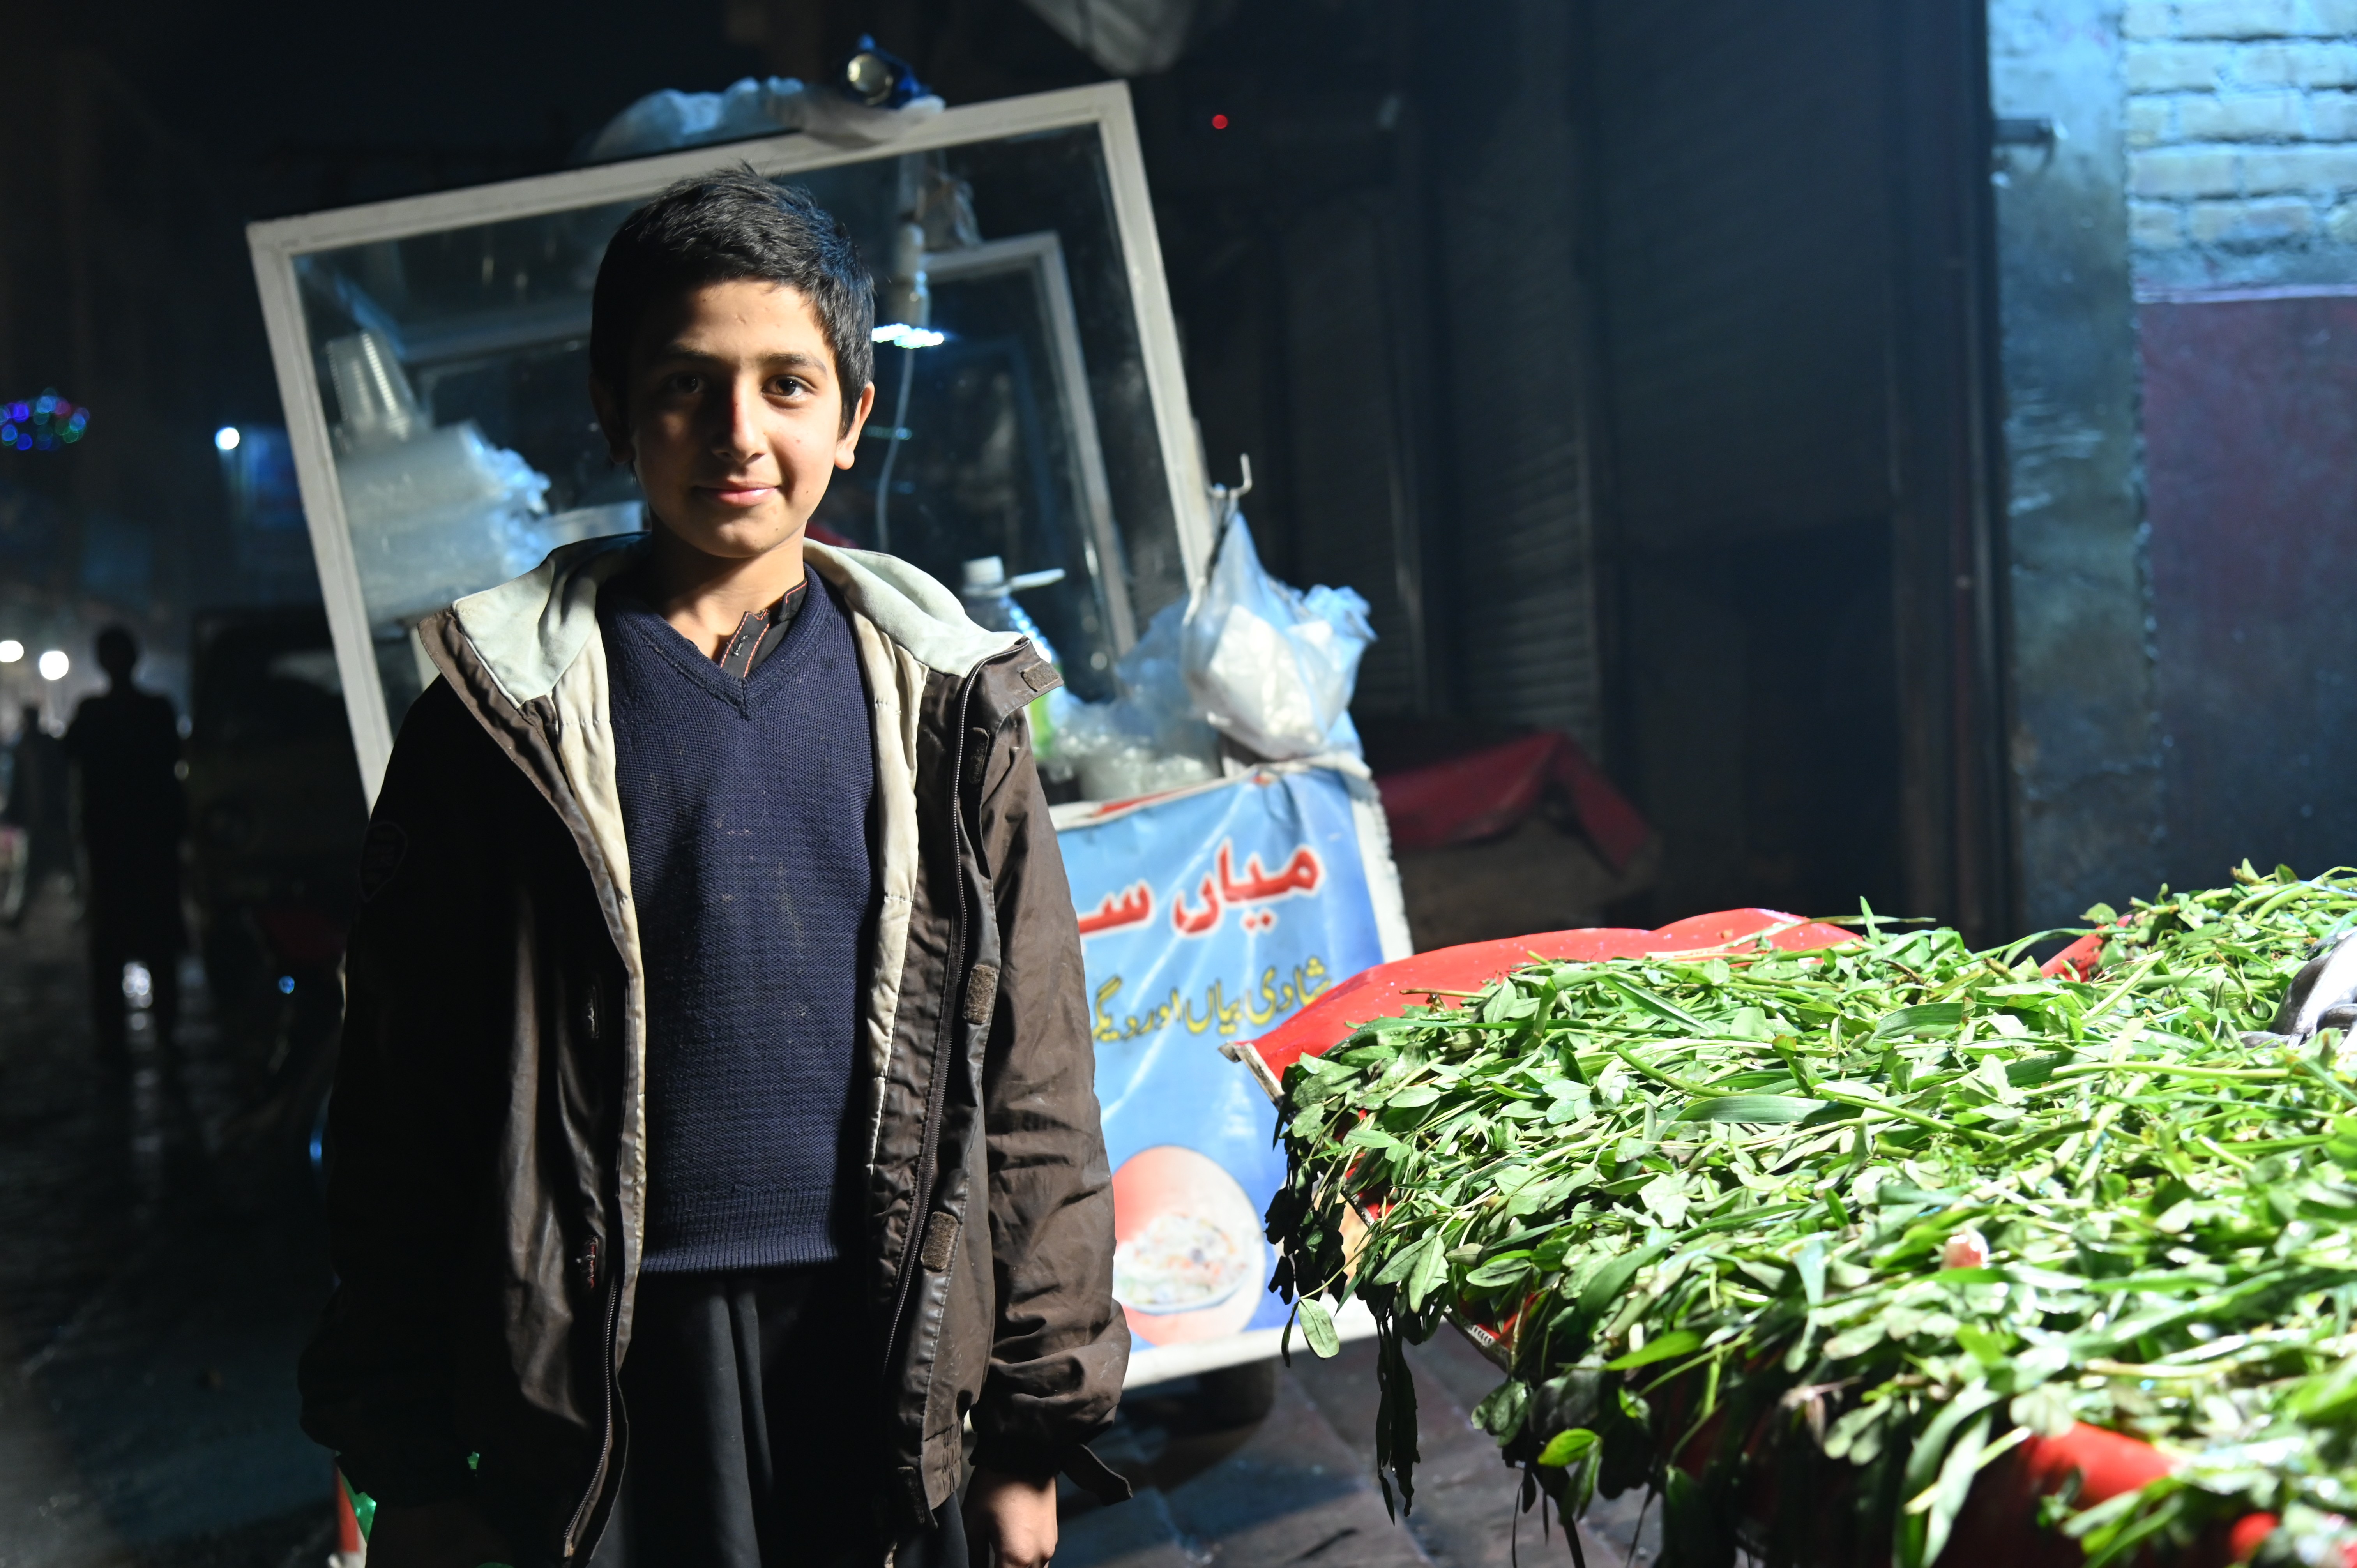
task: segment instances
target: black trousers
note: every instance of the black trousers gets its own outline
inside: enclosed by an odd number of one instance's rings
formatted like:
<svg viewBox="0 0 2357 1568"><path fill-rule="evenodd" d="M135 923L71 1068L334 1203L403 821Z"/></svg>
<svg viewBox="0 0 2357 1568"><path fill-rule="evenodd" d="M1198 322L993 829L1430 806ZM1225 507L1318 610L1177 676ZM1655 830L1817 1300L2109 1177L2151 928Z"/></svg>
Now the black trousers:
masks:
<svg viewBox="0 0 2357 1568"><path fill-rule="evenodd" d="M880 1568L890 1547L894 1568L967 1568L966 1544L955 1498L940 1509L931 1529L893 1541L883 1524L886 1457L877 1418L883 1396L857 1266L834 1265L723 1274L646 1274L639 1282L632 1335L619 1379L630 1433L620 1496L613 1520L591 1563L597 1568Z"/></svg>

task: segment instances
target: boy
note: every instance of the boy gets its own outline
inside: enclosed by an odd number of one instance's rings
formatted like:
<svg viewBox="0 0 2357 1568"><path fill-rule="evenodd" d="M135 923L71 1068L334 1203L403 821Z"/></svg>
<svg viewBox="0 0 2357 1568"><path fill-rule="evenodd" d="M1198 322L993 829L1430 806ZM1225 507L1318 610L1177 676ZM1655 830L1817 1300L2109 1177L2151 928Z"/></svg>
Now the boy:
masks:
<svg viewBox="0 0 2357 1568"><path fill-rule="evenodd" d="M830 1565L1043 1564L1054 1551L1057 1472L1114 1498L1127 1489L1082 1445L1110 1422L1128 1352L1111 1290L1112 1216L1074 915L1019 711L1058 678L1026 641L974 627L948 591L897 560L803 542L833 468L849 468L871 400L872 288L842 227L808 199L742 170L678 183L629 218L609 246L596 283L589 359L600 426L647 496L651 537L567 547L527 577L461 601L419 628L441 676L405 718L364 850L328 1194L339 1286L302 1367L306 1426L378 1502L374 1568L535 1564Z"/></svg>

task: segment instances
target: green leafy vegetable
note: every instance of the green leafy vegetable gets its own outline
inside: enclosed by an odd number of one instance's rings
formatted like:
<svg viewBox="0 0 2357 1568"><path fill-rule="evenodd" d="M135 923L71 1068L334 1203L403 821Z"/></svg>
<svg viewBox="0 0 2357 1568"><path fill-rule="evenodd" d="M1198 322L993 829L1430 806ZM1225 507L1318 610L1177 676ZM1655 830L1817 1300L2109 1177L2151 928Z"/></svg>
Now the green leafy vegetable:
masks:
<svg viewBox="0 0 2357 1568"><path fill-rule="evenodd" d="M1585 1457L1598 1447L1600 1441L1595 1432L1576 1428L1559 1433L1541 1450L1535 1462L1539 1465L1553 1467L1563 1467Z"/></svg>
<svg viewBox="0 0 2357 1568"><path fill-rule="evenodd" d="M1487 1327L1509 1375L1478 1419L1566 1509L1638 1484L1665 1494L1665 1527L1703 1561L1734 1551L1747 1487L1824 1501L1747 1525L1739 1541L1771 1564L1874 1559L1923 1568L1947 1541L1976 1473L2018 1443L2088 1423L2161 1444L2183 1461L2168 1481L2067 1520L2095 1565L2187 1541L2220 1521L2263 1509L2284 1520L2276 1552L2318 1562L2357 1535L2357 1058L2335 1030L2298 1046L2264 1034L2293 974L2323 941L2357 923L2357 875L2260 876L2244 866L2227 887L2141 900L2108 936L2097 973L2044 977L2016 946L1976 953L1951 931L1867 926L1855 944L1798 955L1752 942L1707 954L1531 966L1455 1006L1411 1007L1286 1075L1282 1133L1290 1171L1268 1219L1315 1348L1311 1295L1351 1290L1369 1304L1382 1336L1378 1474L1412 1503L1415 1423L1404 1350L1451 1317Z"/></svg>
<svg viewBox="0 0 2357 1568"><path fill-rule="evenodd" d="M1336 1326L1329 1310L1316 1299L1306 1297L1296 1303L1304 1337L1313 1352L1322 1359L1330 1359L1340 1351L1340 1338Z"/></svg>

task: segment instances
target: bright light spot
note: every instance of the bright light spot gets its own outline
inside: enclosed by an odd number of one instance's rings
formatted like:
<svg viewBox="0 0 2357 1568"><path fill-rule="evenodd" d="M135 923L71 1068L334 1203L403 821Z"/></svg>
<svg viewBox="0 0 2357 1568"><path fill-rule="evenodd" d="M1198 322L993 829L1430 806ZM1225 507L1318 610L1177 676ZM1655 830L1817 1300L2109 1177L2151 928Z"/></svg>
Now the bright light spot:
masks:
<svg viewBox="0 0 2357 1568"><path fill-rule="evenodd" d="M1211 117L1211 123L1213 129L1218 130L1224 130L1228 128L1230 124L1229 117L1223 113L1214 113Z"/></svg>
<svg viewBox="0 0 2357 1568"><path fill-rule="evenodd" d="M277 987L281 993L291 995L296 989L296 981L292 975L284 975L278 978Z"/></svg>
<svg viewBox="0 0 2357 1568"><path fill-rule="evenodd" d="M0 639L0 664L18 662L24 656L24 645L16 639Z"/></svg>
<svg viewBox="0 0 2357 1568"><path fill-rule="evenodd" d="M909 349L935 347L946 342L946 335L939 331L904 324L892 324L873 328L873 340L877 343Z"/></svg>
<svg viewBox="0 0 2357 1568"><path fill-rule="evenodd" d="M234 451L240 445L242 437L239 430L234 425L226 425L217 430L213 439L217 450L223 453Z"/></svg>
<svg viewBox="0 0 2357 1568"><path fill-rule="evenodd" d="M70 661L64 650L51 650L43 652L38 658L37 667L41 677L45 680L53 682L62 679L70 670Z"/></svg>

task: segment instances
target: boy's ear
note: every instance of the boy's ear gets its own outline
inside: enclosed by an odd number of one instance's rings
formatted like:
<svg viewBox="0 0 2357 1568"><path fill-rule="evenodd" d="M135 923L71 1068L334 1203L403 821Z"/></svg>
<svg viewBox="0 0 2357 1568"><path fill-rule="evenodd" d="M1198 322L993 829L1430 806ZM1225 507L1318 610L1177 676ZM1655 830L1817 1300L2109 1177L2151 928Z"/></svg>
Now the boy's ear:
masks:
<svg viewBox="0 0 2357 1568"><path fill-rule="evenodd" d="M834 464L839 469L846 470L854 467L858 444L864 426L873 409L876 396L875 385L872 381L863 386L840 438Z"/></svg>
<svg viewBox="0 0 2357 1568"><path fill-rule="evenodd" d="M634 452L619 399L603 379L592 377L589 385L590 396L601 432L607 443L610 460L626 467L634 461Z"/></svg>

